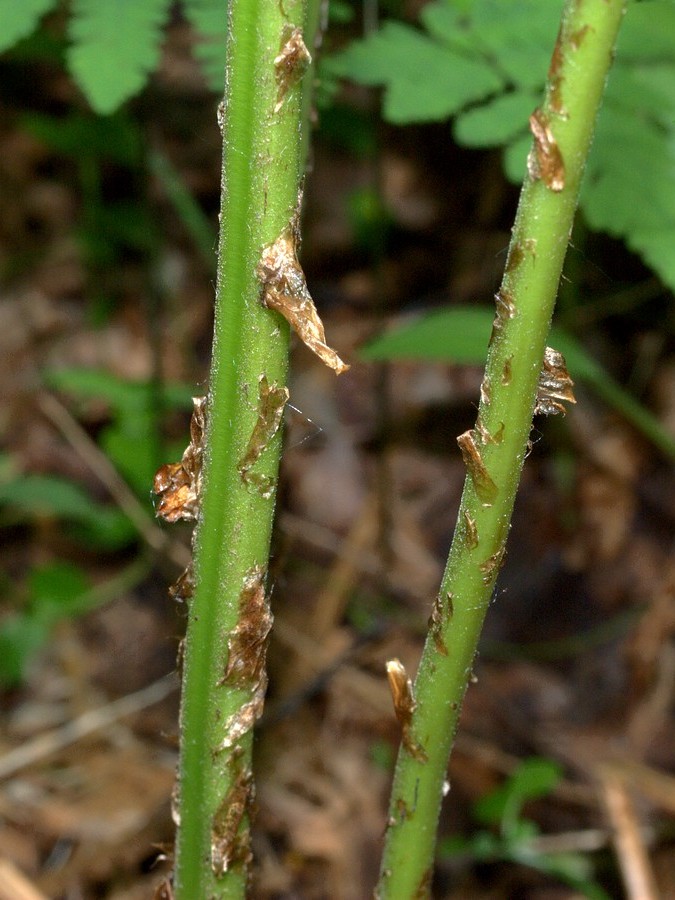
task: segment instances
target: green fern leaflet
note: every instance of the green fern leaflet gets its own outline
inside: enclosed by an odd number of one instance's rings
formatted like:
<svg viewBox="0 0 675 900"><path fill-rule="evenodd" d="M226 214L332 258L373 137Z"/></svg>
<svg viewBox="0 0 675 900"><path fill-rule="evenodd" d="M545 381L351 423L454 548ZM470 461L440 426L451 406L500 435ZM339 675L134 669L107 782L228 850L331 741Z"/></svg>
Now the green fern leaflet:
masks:
<svg viewBox="0 0 675 900"><path fill-rule="evenodd" d="M171 5L170 0L73 0L69 31L71 43L68 53L68 64L71 72L96 112L109 115L124 101L138 92L144 85L150 72L155 69L159 61L160 43Z"/></svg>

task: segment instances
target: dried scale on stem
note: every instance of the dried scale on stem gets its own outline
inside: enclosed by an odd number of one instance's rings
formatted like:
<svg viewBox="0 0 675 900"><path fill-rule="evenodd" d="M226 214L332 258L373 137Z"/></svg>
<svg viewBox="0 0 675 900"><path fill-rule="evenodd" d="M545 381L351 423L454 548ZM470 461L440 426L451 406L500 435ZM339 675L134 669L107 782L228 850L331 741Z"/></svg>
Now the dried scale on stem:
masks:
<svg viewBox="0 0 675 900"><path fill-rule="evenodd" d="M457 525L440 590L432 609L429 632L413 689L392 663L388 669L390 681L395 672L394 708L404 731L392 789L383 860L376 895L381 898L423 898L430 893L436 830L448 760L485 613L504 557L511 515L534 413L552 414L564 411L563 402L574 402L571 382L561 354L546 345L563 261L577 203L581 178L626 0L567 0L549 71L544 104L529 117L533 139L502 283L499 291L476 425L457 439L467 472Z"/></svg>

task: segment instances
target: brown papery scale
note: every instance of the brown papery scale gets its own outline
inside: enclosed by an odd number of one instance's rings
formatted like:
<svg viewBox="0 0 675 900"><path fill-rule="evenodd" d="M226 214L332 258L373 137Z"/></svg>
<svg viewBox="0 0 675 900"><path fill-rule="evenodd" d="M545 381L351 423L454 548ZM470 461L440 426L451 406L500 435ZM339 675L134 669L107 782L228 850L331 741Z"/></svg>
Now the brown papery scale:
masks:
<svg viewBox="0 0 675 900"><path fill-rule="evenodd" d="M244 584L239 599L238 620L228 639L228 659L222 683L227 682L238 688L249 687L254 690L265 677L265 656L269 635L274 621L264 587L264 571L259 567L255 567L244 580Z"/></svg>
<svg viewBox="0 0 675 900"><path fill-rule="evenodd" d="M510 384L512 375L512 361L513 357L509 356L504 362L502 374L501 382L503 386L507 386Z"/></svg>
<svg viewBox="0 0 675 900"><path fill-rule="evenodd" d="M237 465L243 481L255 487L264 498L269 498L273 492L274 481L271 477L255 473L250 471L279 429L281 422L284 408L289 398L289 393L287 388L274 383L270 385L266 375L261 375L259 381L258 416L245 453Z"/></svg>
<svg viewBox="0 0 675 900"><path fill-rule="evenodd" d="M483 446L490 444L498 445L502 442L504 431L504 423L501 421L499 427L494 434L490 433L479 415L476 421L475 428L475 433Z"/></svg>
<svg viewBox="0 0 675 900"><path fill-rule="evenodd" d="M167 879L165 879L156 886L153 896L153 900L174 900L174 894L171 882Z"/></svg>
<svg viewBox="0 0 675 900"><path fill-rule="evenodd" d="M194 577L194 568L192 563L190 563L176 581L169 589L169 596L178 603L185 603L191 599L194 593L195 584Z"/></svg>
<svg viewBox="0 0 675 900"><path fill-rule="evenodd" d="M262 295L263 304L281 314L304 343L314 353L330 368L339 375L350 367L342 361L336 352L326 344L325 331L307 287L305 277L297 256L299 240L298 215L297 210L288 225L275 241L264 248L256 271L263 288Z"/></svg>
<svg viewBox="0 0 675 900"><path fill-rule="evenodd" d="M183 455L181 463L165 464L159 468L154 478L153 491L160 498L155 514L171 523L180 520L195 521L199 516L204 445L206 397L193 398L193 412L190 425L191 440Z"/></svg>
<svg viewBox="0 0 675 900"><path fill-rule="evenodd" d="M471 429L457 437L457 442L460 448L464 462L479 500L486 506L490 506L496 498L498 490L497 486L492 479L484 464L476 443L475 434Z"/></svg>
<svg viewBox="0 0 675 900"><path fill-rule="evenodd" d="M491 345L497 334L501 332L505 321L514 318L516 314L516 308L514 299L510 292L502 287L495 295L496 314L492 324L492 328L489 343Z"/></svg>
<svg viewBox="0 0 675 900"><path fill-rule="evenodd" d="M425 751L414 739L412 732L412 715L416 707L411 680L408 678L404 667L398 659L394 659L387 662L386 667L387 675L393 700L395 713L402 730L402 743L406 750L419 762L426 762L427 758Z"/></svg>
<svg viewBox="0 0 675 900"><path fill-rule="evenodd" d="M311 63L311 56L304 42L302 28L287 25L282 36L282 45L279 53L274 61L275 73L278 86L277 99L274 109L275 114L280 111L287 93L295 85L299 82Z"/></svg>
<svg viewBox="0 0 675 900"><path fill-rule="evenodd" d="M444 619L443 602L440 593L435 599L428 622L428 626L438 652L444 656L448 655L447 648L443 639L443 631Z"/></svg>
<svg viewBox="0 0 675 900"><path fill-rule="evenodd" d="M496 575L503 564L505 556L505 547L501 547L483 562L479 567L483 575L482 580L485 585L489 585Z"/></svg>
<svg viewBox="0 0 675 900"><path fill-rule="evenodd" d="M224 726L224 736L218 748L219 752L232 748L255 724L262 714L268 680L265 665L266 652L273 619L264 588L264 571L256 565L245 577L239 597L238 623L231 633L228 642L228 655L224 674L218 685L230 684L249 693L249 699L241 705L239 709L228 718Z"/></svg>
<svg viewBox="0 0 675 900"><path fill-rule="evenodd" d="M562 30L560 30L557 37L548 73L549 92L548 95L551 109L557 114L562 116L566 114L562 98L562 88L564 79L561 73L563 60L562 43Z"/></svg>
<svg viewBox="0 0 675 900"><path fill-rule="evenodd" d="M491 401L491 384L489 376L486 374L483 378L480 388L480 395L481 403L486 406L490 405Z"/></svg>
<svg viewBox="0 0 675 900"><path fill-rule="evenodd" d="M563 159L559 148L551 130L549 122L542 110L537 109L530 117L529 122L531 131L534 137L534 145L528 156L527 164L529 177L534 181L541 179L548 188L555 192L563 191L565 184L565 171Z"/></svg>
<svg viewBox="0 0 675 900"><path fill-rule="evenodd" d="M235 866L248 866L253 858L250 846L250 835L248 827L240 830L242 822L252 803L253 781L251 773L240 769L236 774L233 783L223 799L212 820L211 839L211 866L215 877L221 877Z"/></svg>
<svg viewBox="0 0 675 900"><path fill-rule="evenodd" d="M534 414L554 415L560 413L565 415L565 408L562 402L576 403L573 388L574 384L568 372L563 354L550 347L546 347L542 367L539 378Z"/></svg>
<svg viewBox="0 0 675 900"><path fill-rule="evenodd" d="M476 522L465 509L463 516L465 529L465 542L468 550L474 550L478 545L479 541Z"/></svg>

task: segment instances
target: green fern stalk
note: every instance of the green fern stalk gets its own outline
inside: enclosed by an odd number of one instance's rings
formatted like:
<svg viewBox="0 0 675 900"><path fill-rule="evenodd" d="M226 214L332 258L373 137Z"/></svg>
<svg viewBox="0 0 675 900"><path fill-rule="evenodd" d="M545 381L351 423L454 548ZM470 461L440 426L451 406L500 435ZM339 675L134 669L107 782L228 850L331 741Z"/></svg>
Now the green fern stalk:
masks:
<svg viewBox="0 0 675 900"><path fill-rule="evenodd" d="M487 361L476 428L460 439L468 471L453 541L416 680L414 698L399 698L396 707L405 732L394 777L385 847L377 897L406 899L428 895L432 877L436 829L448 760L466 687L470 680L478 639L503 555L518 482L528 442L544 351L584 167L626 0L567 0L547 82L545 99L532 127L539 153L533 149L518 208ZM412 718L405 712L412 705Z"/></svg>
<svg viewBox="0 0 675 900"><path fill-rule="evenodd" d="M270 409L281 417L287 368L288 327L281 317L261 304L262 286L257 272L263 248L278 239L297 210L303 155L301 111L302 73L291 62L279 65L278 56L292 26L303 27L309 0L230 0L225 97L222 116L224 151L215 328L209 395L200 521L195 533L195 586L190 605L184 659L179 778L176 806L177 832L174 894L179 899L243 897L249 874L248 815L252 798L251 759L254 694L264 688L264 654L268 621L264 593L281 439L270 422ZM267 416L268 424L251 450L256 423Z"/></svg>

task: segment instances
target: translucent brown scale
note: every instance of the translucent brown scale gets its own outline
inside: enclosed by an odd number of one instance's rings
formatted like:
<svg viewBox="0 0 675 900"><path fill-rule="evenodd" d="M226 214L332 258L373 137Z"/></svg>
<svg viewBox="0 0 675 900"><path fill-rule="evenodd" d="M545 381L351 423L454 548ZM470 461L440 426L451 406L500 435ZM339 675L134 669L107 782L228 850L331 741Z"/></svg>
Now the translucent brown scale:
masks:
<svg viewBox="0 0 675 900"><path fill-rule="evenodd" d="M565 415L564 402L575 404L576 400L573 390L574 384L567 369L565 359L562 353L550 347L546 347L538 384L534 414L553 415L559 413Z"/></svg>
<svg viewBox="0 0 675 900"><path fill-rule="evenodd" d="M324 327L308 289L303 271L298 259L300 241L299 214L302 196L300 191L295 211L288 224L274 242L263 247L256 272L262 288L261 299L264 306L274 310L285 318L292 329L307 347L327 366L337 374L341 374L349 369L349 365L343 362L334 349L327 345Z"/></svg>
<svg viewBox="0 0 675 900"><path fill-rule="evenodd" d="M207 397L194 397L193 402L193 411L190 423L190 441L179 463L163 464L155 474L153 490L158 499L155 512L157 516L171 523L181 520L195 523L199 518L201 507L202 474L205 445ZM194 570L191 562L169 590L170 597L178 602L187 602L192 596L194 589Z"/></svg>
<svg viewBox="0 0 675 900"><path fill-rule="evenodd" d="M565 169L563 160L559 147L550 127L550 122L542 110L538 109L530 116L529 123L534 139L533 147L528 156L527 163L529 177L534 181L541 179L548 189L554 192L559 192L563 190L565 185Z"/></svg>
<svg viewBox="0 0 675 900"><path fill-rule="evenodd" d="M411 679L407 675L405 668L399 660L395 658L386 662L386 668L389 685L393 700L395 714L401 728L403 745L409 754L420 762L427 762L427 757L425 750L415 739L412 732L412 717L416 706Z"/></svg>

